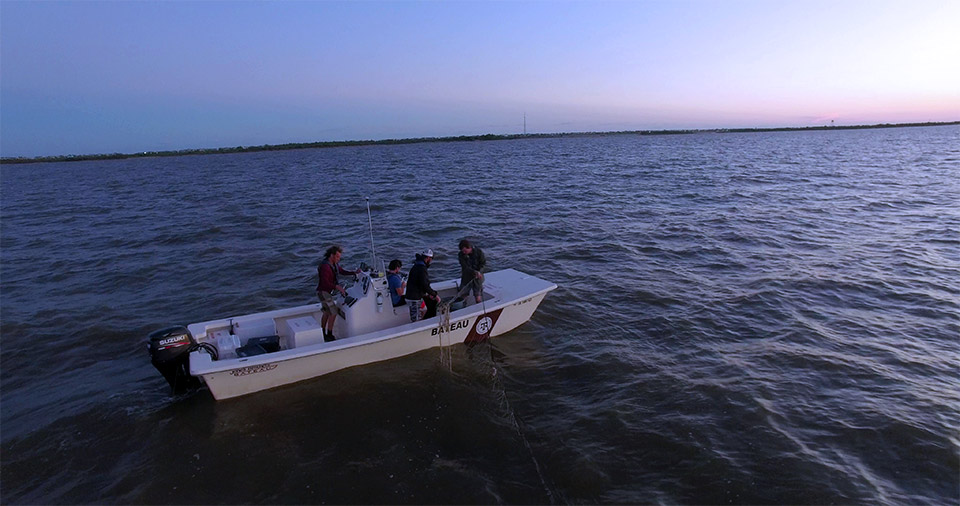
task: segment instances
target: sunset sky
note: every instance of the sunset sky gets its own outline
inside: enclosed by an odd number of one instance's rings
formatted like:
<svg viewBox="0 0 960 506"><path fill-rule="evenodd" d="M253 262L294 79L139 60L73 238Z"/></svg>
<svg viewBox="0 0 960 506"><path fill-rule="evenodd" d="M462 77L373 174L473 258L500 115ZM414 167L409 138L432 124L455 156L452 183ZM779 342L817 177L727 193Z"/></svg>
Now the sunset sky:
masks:
<svg viewBox="0 0 960 506"><path fill-rule="evenodd" d="M521 133L525 113L529 133L688 128L835 125L960 120L960 1L811 1L421 2L0 2L0 152L4 157L142 151L339 140Z"/></svg>

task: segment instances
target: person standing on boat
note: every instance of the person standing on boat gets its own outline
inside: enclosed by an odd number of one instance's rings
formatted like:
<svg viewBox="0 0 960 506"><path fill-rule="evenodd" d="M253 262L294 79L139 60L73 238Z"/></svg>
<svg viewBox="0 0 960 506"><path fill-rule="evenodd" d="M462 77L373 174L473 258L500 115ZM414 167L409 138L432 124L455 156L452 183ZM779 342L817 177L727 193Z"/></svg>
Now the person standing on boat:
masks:
<svg viewBox="0 0 960 506"><path fill-rule="evenodd" d="M472 290L477 303L482 302L483 280L484 280L482 272L486 265L485 255L480 248L473 246L469 240L463 238L458 245L460 250L458 257L461 268L460 295L467 295Z"/></svg>
<svg viewBox="0 0 960 506"><path fill-rule="evenodd" d="M404 297L406 285L402 278L400 271L403 263L398 259L394 259L389 264L387 278L389 292L391 296L393 307L398 307L406 305L406 301Z"/></svg>
<svg viewBox="0 0 960 506"><path fill-rule="evenodd" d="M421 254L417 254L415 263L410 271L405 296L408 302L411 321L415 322L421 319L419 311L421 300L425 303L427 310L422 319L427 319L435 316L440 298L437 293L431 286L427 269L432 261L433 253L431 249L427 249Z"/></svg>
<svg viewBox="0 0 960 506"><path fill-rule="evenodd" d="M338 307L332 296L332 292L336 290L346 297L346 291L338 282L338 274L347 275L355 274L342 268L339 264L343 249L338 245L333 245L326 250L324 259L318 267L319 282L317 288L318 296L322 304L322 312L321 324L324 334L324 342L334 341L333 330L334 323L339 311Z"/></svg>

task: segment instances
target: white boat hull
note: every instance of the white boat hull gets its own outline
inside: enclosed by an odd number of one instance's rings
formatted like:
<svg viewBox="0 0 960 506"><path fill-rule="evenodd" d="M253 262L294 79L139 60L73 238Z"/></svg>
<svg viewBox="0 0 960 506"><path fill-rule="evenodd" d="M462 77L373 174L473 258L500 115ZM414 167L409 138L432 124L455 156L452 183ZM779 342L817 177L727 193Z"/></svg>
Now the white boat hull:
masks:
<svg viewBox="0 0 960 506"><path fill-rule="evenodd" d="M305 346L289 347L276 352L249 357L214 360L207 352L195 351L190 354L190 374L202 378L215 399L226 399L309 379L350 367L388 360L431 348L481 340L506 333L529 320L548 292L556 288L555 284L512 270L488 273L484 292L491 299L450 313L448 322L440 316L410 324L406 307L395 308L393 320L405 318L407 323L329 342L319 342ZM231 329L267 328L265 321L281 322L299 315L319 315L319 304L230 319ZM210 329L223 325L224 319L188 326L197 341L209 340ZM358 315L348 314L347 319L358 319ZM455 290L455 281L446 282ZM288 344L297 336L285 338ZM370 296L377 292L370 290Z"/></svg>

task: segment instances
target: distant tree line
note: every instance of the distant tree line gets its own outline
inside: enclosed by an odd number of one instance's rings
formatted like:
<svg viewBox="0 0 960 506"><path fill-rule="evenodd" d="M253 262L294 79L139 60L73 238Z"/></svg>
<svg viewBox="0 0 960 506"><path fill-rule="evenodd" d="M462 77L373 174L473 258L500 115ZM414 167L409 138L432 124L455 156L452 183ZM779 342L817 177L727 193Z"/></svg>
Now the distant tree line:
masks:
<svg viewBox="0 0 960 506"><path fill-rule="evenodd" d="M121 153L74 155L46 156L29 158L23 157L0 157L0 163L7 164L125 159L132 158L219 154L285 150L377 145L408 144L435 142L454 142L504 140L534 138L553 138L621 135L674 135L704 133L737 133L865 129L957 125L960 121L949 122L904 123L894 124L889 123L870 125L755 128L690 129L680 130L644 130L593 132L546 133L538 134L490 134L466 136L434 137L425 137L401 139L338 141L329 141L305 143L291 143L271 145L248 146L160 151L149 151L134 153Z"/></svg>

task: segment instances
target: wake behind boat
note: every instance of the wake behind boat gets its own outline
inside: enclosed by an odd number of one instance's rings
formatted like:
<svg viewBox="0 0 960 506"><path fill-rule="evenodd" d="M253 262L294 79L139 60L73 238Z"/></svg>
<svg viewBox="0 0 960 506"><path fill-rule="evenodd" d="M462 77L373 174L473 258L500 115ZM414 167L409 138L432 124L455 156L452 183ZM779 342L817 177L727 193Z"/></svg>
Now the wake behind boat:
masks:
<svg viewBox="0 0 960 506"><path fill-rule="evenodd" d="M151 334L149 340L152 362L176 391L190 384L205 383L215 399L226 399L312 378L350 367L396 358L434 347L475 342L506 333L529 320L548 292L558 288L552 282L512 269L486 273L481 302L468 297L461 307L451 303L460 290L456 279L433 284L443 301L440 313L433 318L411 322L407 306L392 307L385 274L381 271L357 272L357 282L347 289L346 296L336 296L342 313L335 323L336 341L325 342L320 324L322 307L319 303L168 328Z"/></svg>

